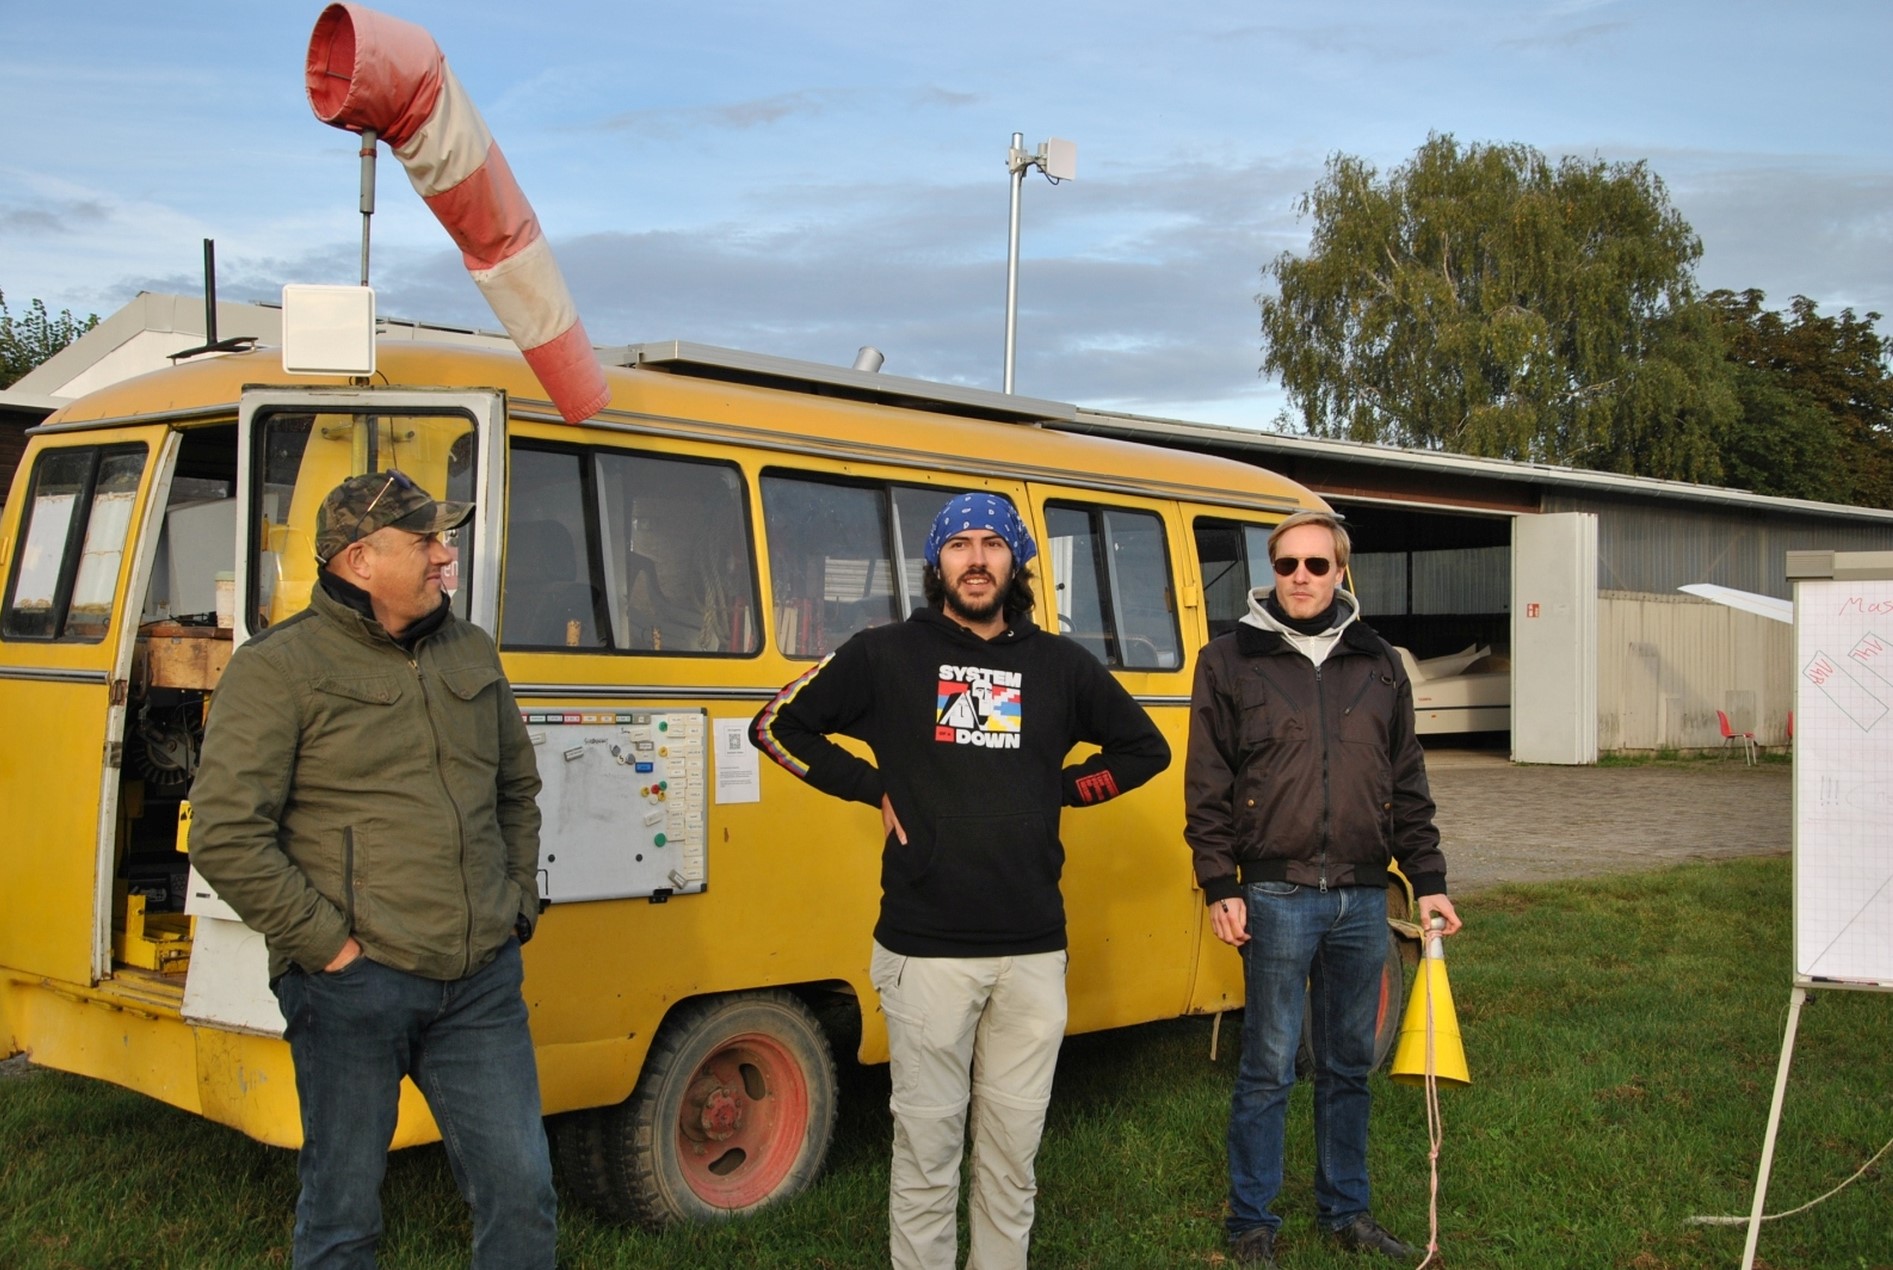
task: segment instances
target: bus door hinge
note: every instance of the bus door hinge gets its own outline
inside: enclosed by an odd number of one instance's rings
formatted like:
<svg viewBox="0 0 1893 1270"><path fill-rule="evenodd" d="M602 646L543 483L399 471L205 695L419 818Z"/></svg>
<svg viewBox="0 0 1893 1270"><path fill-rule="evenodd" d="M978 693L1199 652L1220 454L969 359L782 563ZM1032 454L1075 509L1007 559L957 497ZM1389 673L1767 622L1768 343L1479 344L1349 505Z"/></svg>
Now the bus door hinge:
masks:
<svg viewBox="0 0 1893 1270"><path fill-rule="evenodd" d="M128 679L115 679L110 682L109 689L109 703L114 706L124 705L128 698Z"/></svg>
<svg viewBox="0 0 1893 1270"><path fill-rule="evenodd" d="M123 747L122 741L112 741L107 743L104 757L105 765L108 770L118 770L122 767Z"/></svg>

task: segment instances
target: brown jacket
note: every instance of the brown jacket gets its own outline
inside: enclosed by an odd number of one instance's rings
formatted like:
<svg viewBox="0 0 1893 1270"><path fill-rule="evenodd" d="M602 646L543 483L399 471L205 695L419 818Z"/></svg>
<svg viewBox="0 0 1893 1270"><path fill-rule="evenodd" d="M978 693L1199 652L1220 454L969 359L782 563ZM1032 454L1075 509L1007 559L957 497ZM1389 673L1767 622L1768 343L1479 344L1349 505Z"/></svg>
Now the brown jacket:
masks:
<svg viewBox="0 0 1893 1270"><path fill-rule="evenodd" d="M1386 886L1389 858L1398 860L1418 896L1446 893L1445 867L1421 750L1415 734L1411 685L1390 645L1357 619L1347 625L1319 669L1280 635L1245 624L1207 644L1199 658L1193 691L1185 772L1186 838L1208 903L1237 896L1245 883L1270 879L1314 886Z"/></svg>

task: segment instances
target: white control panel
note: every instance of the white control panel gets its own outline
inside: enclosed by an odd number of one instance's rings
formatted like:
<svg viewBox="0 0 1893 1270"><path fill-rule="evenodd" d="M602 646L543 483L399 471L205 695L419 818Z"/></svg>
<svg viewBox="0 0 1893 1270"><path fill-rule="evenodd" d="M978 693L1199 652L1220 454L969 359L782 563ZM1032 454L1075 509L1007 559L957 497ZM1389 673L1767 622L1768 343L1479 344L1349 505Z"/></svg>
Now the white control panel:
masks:
<svg viewBox="0 0 1893 1270"><path fill-rule="evenodd" d="M542 815L539 890L552 903L636 897L662 897L700 892L705 888L709 773L707 712L703 710L529 709L522 709L543 784L538 800Z"/></svg>

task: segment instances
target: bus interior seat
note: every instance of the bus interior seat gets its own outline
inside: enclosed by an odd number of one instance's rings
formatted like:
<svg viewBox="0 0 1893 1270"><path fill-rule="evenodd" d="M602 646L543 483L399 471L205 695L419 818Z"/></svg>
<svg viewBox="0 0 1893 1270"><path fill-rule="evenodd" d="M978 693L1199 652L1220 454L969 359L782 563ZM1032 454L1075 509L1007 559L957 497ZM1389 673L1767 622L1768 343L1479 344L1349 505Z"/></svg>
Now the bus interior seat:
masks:
<svg viewBox="0 0 1893 1270"><path fill-rule="evenodd" d="M509 525L506 564L504 635L507 645L600 647L594 588L579 579L576 556L570 531L556 519L522 520ZM575 641L572 623L577 623Z"/></svg>

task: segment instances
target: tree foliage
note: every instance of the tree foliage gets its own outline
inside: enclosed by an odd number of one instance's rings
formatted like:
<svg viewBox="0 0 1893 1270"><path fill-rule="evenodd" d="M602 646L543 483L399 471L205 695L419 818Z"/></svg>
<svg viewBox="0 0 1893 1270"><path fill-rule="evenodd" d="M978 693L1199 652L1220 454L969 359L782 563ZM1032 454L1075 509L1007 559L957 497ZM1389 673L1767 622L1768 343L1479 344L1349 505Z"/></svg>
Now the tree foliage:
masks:
<svg viewBox="0 0 1893 1270"><path fill-rule="evenodd" d="M1645 164L1564 159L1554 166L1527 145L1462 145L1437 133L1383 180L1365 161L1337 154L1298 210L1313 221L1312 247L1303 257L1286 252L1266 266L1280 293L1260 297L1265 373L1277 374L1310 434L1698 481L1719 479L1724 438L1737 413L1730 372L1692 279L1701 244Z"/></svg>
<svg viewBox="0 0 1893 1270"><path fill-rule="evenodd" d="M1815 301L1796 295L1786 313L1768 310L1761 290L1742 291L1715 291L1704 297L1727 350L1741 412L1725 451L1726 480L1732 485L1762 493L1879 507L1893 506L1893 343L1875 330L1881 314L1822 316Z"/></svg>
<svg viewBox="0 0 1893 1270"><path fill-rule="evenodd" d="M75 318L70 310L61 310L56 317L50 314L44 302L36 298L31 301L25 314L16 320L7 309L4 293L0 291L0 388L7 387L97 325L100 320L95 313L82 320Z"/></svg>

